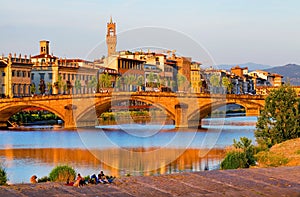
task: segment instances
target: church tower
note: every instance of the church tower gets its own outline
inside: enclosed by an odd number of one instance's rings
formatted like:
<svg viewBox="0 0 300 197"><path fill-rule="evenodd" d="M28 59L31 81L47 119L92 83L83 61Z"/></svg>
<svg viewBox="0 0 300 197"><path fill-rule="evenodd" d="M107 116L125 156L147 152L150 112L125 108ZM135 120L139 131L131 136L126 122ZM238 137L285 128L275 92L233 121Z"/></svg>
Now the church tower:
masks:
<svg viewBox="0 0 300 197"><path fill-rule="evenodd" d="M40 54L43 55L41 54L45 55L49 55L49 41L43 40L41 40L40 43Z"/></svg>
<svg viewBox="0 0 300 197"><path fill-rule="evenodd" d="M108 56L110 56L116 53L116 45L117 41L116 32L116 23L113 23L112 18L111 16L109 24L108 22L107 25L107 31L106 40L108 52Z"/></svg>

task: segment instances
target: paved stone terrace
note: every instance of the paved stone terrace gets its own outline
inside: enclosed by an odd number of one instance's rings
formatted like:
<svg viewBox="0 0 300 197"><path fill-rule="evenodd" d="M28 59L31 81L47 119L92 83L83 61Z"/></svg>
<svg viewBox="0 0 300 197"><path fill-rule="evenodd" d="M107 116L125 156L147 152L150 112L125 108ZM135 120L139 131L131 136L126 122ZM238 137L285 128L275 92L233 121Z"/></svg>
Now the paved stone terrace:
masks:
<svg viewBox="0 0 300 197"><path fill-rule="evenodd" d="M0 187L0 196L6 197L13 196L63 196L67 197L76 196L118 196L122 197L141 196L149 196L153 197L160 196L235 196L300 196L300 166L295 167L263 168L219 171L211 171L188 173L184 173L158 176L136 177L127 177L116 179L114 184L107 184L89 185L79 188L56 183L23 184L19 185L3 186Z"/></svg>

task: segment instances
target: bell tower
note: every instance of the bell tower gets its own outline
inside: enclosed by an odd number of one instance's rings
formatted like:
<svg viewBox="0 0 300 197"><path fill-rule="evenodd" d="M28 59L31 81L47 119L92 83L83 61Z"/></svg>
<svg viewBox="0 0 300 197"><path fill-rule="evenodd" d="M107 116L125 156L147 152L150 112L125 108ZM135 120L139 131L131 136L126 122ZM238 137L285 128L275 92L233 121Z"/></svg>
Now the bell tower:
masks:
<svg viewBox="0 0 300 197"><path fill-rule="evenodd" d="M108 52L108 56L110 56L114 54L115 54L116 50L117 37L116 36L116 23L113 23L112 18L111 16L109 24L108 22L107 25L107 31L106 40Z"/></svg>
<svg viewBox="0 0 300 197"><path fill-rule="evenodd" d="M47 55L49 55L49 41L43 40L41 40L40 43L40 54Z"/></svg>

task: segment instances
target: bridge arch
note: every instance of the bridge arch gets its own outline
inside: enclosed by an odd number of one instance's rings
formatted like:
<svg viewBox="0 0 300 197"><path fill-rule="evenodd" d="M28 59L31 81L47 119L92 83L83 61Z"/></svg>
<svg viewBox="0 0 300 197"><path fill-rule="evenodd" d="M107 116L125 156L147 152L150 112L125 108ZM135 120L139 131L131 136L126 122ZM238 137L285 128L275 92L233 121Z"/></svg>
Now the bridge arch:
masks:
<svg viewBox="0 0 300 197"><path fill-rule="evenodd" d="M247 113L247 111L249 111L253 109L255 109L257 110L257 114L252 114L255 115L259 115L259 110L264 107L263 106L262 104L250 101L228 100L230 101L222 102L214 102L204 105L199 108L192 111L188 117L188 121L196 120L194 119L196 118L200 119L198 120L200 121L208 115L214 110L225 105L231 104L235 104L244 107L246 111L246 115L250 113ZM199 114L199 110L200 112L200 117Z"/></svg>
<svg viewBox="0 0 300 197"><path fill-rule="evenodd" d="M111 98L107 98L98 102L93 103L86 107L86 110L78 114L76 120L77 123L83 121L95 118L95 116L97 116L111 108L112 106L111 107L112 102L119 102L131 100L145 102L143 103L150 104L153 106L166 112L166 113L171 119L175 121L175 112L170 110L171 109L166 106L165 106L160 103L155 102L152 100L148 99L144 97L137 96L133 96L128 99L129 98L115 98L112 100Z"/></svg>
<svg viewBox="0 0 300 197"><path fill-rule="evenodd" d="M56 115L61 119L64 120L64 115L62 114L57 110L46 105L35 103L27 104L29 103L14 103L14 105L7 105L1 108L0 109L1 113L0 114L0 120L5 121L5 122L13 115L29 107L34 107L41 108L50 112Z"/></svg>

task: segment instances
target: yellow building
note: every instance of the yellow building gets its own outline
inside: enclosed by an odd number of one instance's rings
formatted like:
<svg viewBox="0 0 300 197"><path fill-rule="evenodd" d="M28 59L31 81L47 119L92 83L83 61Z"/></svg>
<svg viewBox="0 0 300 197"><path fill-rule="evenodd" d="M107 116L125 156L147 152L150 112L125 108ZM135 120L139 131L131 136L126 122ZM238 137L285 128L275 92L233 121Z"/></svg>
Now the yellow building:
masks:
<svg viewBox="0 0 300 197"><path fill-rule="evenodd" d="M191 73L190 78L191 76L191 92L194 93L201 93L202 82L201 78L200 67L201 63L193 62L192 61L191 68Z"/></svg>
<svg viewBox="0 0 300 197"><path fill-rule="evenodd" d="M42 79L46 85L46 89L49 94L56 94L63 93L74 94L91 93L96 90L96 86L92 87L90 81L96 78L99 68L92 62L80 59L75 59L59 58L51 54L50 55L50 50L49 41L42 40L40 43L40 54L30 58L33 64L31 76L32 85L33 83L36 87L36 93L39 93L38 87Z"/></svg>
<svg viewBox="0 0 300 197"><path fill-rule="evenodd" d="M30 80L32 65L33 65L29 58L28 59L26 55L23 57L21 57L21 53L18 58L15 53L13 57L10 53L9 56L7 57L0 56L0 82L1 83L0 92L1 97L7 97L11 98L14 97L18 97L29 96L30 94L30 88L31 80Z"/></svg>

